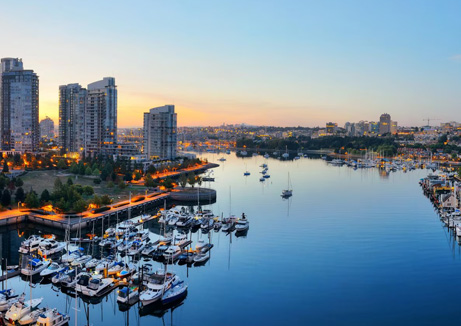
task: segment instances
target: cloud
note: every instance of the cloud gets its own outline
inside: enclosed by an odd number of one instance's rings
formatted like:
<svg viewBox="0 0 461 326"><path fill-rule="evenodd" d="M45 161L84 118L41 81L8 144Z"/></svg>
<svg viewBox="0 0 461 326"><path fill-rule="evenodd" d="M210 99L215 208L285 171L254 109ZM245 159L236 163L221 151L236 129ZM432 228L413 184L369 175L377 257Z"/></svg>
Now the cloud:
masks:
<svg viewBox="0 0 461 326"><path fill-rule="evenodd" d="M461 54L456 54L458 55L455 55L449 58L453 61L460 62L461 62Z"/></svg>

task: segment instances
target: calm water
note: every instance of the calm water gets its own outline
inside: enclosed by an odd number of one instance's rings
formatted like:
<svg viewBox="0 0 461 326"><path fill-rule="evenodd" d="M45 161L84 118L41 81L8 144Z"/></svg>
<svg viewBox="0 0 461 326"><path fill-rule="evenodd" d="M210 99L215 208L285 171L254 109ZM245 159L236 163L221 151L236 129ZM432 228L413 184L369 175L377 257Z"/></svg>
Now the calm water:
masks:
<svg viewBox="0 0 461 326"><path fill-rule="evenodd" d="M210 185L218 191L217 203L209 206L217 214L240 214L244 211L251 222L247 237L226 236L223 232L212 233L213 250L210 261L203 267L188 269L184 266L171 266L189 285L189 293L182 305L172 310L153 312L149 315L140 317L136 305L127 312L119 311L114 292L103 299L103 303L89 306L89 322L93 325L284 325L456 325L461 318L458 299L461 288L461 262L459 249L440 222L429 201L422 194L418 181L427 174L426 170L392 173L387 177L380 176L377 169L355 171L349 168L327 166L324 161L305 158L297 161L283 162L256 157L243 159L227 154L227 160L212 172L217 181ZM51 286L38 284L32 295L45 297L44 305L69 312L74 323L73 299L58 291L52 291ZM2 252L20 243L15 229L2 234ZM295 193L290 200L282 200L280 194L286 184L289 171ZM260 163L268 163L271 177L263 183L259 182ZM9 282L18 292L29 291L25 283L17 278ZM79 300L78 325L86 324L85 305ZM207 154L208 159L215 162L223 155ZM155 222L148 226L153 230L159 229ZM244 178L243 172L247 169L252 173ZM191 236L195 240L200 236L197 232Z"/></svg>

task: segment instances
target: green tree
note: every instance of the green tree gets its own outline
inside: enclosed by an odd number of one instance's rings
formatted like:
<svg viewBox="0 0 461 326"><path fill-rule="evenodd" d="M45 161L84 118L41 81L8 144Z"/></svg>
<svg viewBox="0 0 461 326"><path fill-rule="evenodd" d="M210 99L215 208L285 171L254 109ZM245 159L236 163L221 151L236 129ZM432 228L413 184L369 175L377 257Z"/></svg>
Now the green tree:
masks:
<svg viewBox="0 0 461 326"><path fill-rule="evenodd" d="M80 213L86 210L88 205L87 204L85 200L81 199L79 199L73 204L72 208L74 212L79 213Z"/></svg>
<svg viewBox="0 0 461 326"><path fill-rule="evenodd" d="M4 173L8 173L9 171L9 169L6 159L5 159L2 171Z"/></svg>
<svg viewBox="0 0 461 326"><path fill-rule="evenodd" d="M49 191L46 189L42 191L40 198L40 201L43 205L44 204L50 201L51 199L51 197Z"/></svg>
<svg viewBox="0 0 461 326"><path fill-rule="evenodd" d="M73 181L72 181L71 177L68 177L66 184L69 186L72 186L73 185Z"/></svg>
<svg viewBox="0 0 461 326"><path fill-rule="evenodd" d="M101 184L102 180L99 178L97 178L92 181L96 184Z"/></svg>
<svg viewBox="0 0 461 326"><path fill-rule="evenodd" d="M15 200L17 203L22 202L24 202L25 198L25 193L22 187L18 187L15 193Z"/></svg>
<svg viewBox="0 0 461 326"><path fill-rule="evenodd" d="M89 176L92 175L93 172L90 166L88 166L85 170L85 175Z"/></svg>
<svg viewBox="0 0 461 326"><path fill-rule="evenodd" d="M55 180L54 185L54 191L60 191L63 187L62 181L61 181L59 177L58 176Z"/></svg>
<svg viewBox="0 0 461 326"><path fill-rule="evenodd" d="M108 189L109 188L113 188L114 187L114 183L111 181L110 180L107 184Z"/></svg>
<svg viewBox="0 0 461 326"><path fill-rule="evenodd" d="M61 169L65 169L67 168L67 164L65 160L63 159L61 159L58 161L57 168L63 170Z"/></svg>
<svg viewBox="0 0 461 326"><path fill-rule="evenodd" d="M133 177L132 179L132 173L129 172L125 174L123 178L123 180L128 182L132 181Z"/></svg>
<svg viewBox="0 0 461 326"><path fill-rule="evenodd" d="M2 194L0 201L1 205L5 207L10 205L11 203L11 194L9 190L5 189Z"/></svg>
<svg viewBox="0 0 461 326"><path fill-rule="evenodd" d="M125 189L126 187L126 185L124 181L123 180L118 183L118 187L121 189Z"/></svg>
<svg viewBox="0 0 461 326"><path fill-rule="evenodd" d="M110 205L112 203L112 199L107 195L103 195L102 197L101 195L101 204L104 205Z"/></svg>
<svg viewBox="0 0 461 326"><path fill-rule="evenodd" d="M99 169L98 168L94 168L92 172L92 175L98 177L99 177L101 173Z"/></svg>
<svg viewBox="0 0 461 326"><path fill-rule="evenodd" d="M70 173L74 174L78 174L79 172L79 167L77 163L76 162L72 162L71 166L70 167Z"/></svg>
<svg viewBox="0 0 461 326"><path fill-rule="evenodd" d="M22 187L24 184L23 180L20 178L16 178L15 181L14 185L17 187Z"/></svg>
<svg viewBox="0 0 461 326"><path fill-rule="evenodd" d="M134 179L135 181L139 181L142 177L141 172L140 174L137 170L135 173Z"/></svg>
<svg viewBox="0 0 461 326"><path fill-rule="evenodd" d="M31 208L38 208L40 203L37 195L34 191L29 191L31 192L28 192L25 199L25 203L26 207Z"/></svg>
<svg viewBox="0 0 461 326"><path fill-rule="evenodd" d="M184 188L185 188L188 182L188 178L187 178L186 174L183 173L179 178L179 185Z"/></svg>
<svg viewBox="0 0 461 326"><path fill-rule="evenodd" d="M195 185L197 181L197 180L196 176L194 172L190 172L187 177L188 182L191 186L193 189Z"/></svg>
<svg viewBox="0 0 461 326"><path fill-rule="evenodd" d="M147 170L147 173L150 174L155 174L157 170L156 170L155 166L151 164L151 166L150 164Z"/></svg>
<svg viewBox="0 0 461 326"><path fill-rule="evenodd" d="M84 186L83 189L83 194L87 196L90 196L94 194L94 191L93 187L89 186Z"/></svg>

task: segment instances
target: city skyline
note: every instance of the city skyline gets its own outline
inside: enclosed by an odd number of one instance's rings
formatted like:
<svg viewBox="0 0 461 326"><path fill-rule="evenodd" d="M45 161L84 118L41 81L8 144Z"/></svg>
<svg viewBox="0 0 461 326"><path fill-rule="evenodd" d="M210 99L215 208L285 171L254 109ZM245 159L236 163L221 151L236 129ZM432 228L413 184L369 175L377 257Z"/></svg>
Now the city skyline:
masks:
<svg viewBox="0 0 461 326"><path fill-rule="evenodd" d="M73 8L73 16L61 16L60 12L69 8L68 4L52 1L45 3L30 3L31 10L23 13L20 3L5 3L2 7L9 13L0 24L13 27L16 14L23 14L25 22L2 36L7 46L1 57L22 58L40 77L40 119L50 116L57 125L59 108L59 86L77 82L84 85L103 76L112 76L117 79L119 95L119 127L141 127L143 122L143 112L152 107L166 103L175 105L179 117L178 126L201 126L243 122L254 125L270 125L315 127L332 120L340 124L378 116L383 112L390 112L401 125L424 125L423 118L439 118L446 121L457 120L456 114L461 105L461 49L458 39L461 23L457 17L461 4L455 1L447 1L442 4L416 1L400 2L348 2L332 1L332 6L314 2L236 2L218 5L205 1L190 3L140 2L140 6L130 6L115 1L109 9L103 4L92 4L92 10L86 10L90 2L83 1L81 6ZM64 48L55 40L72 35ZM105 33L102 39L98 30L104 26ZM78 28L79 33L69 34Z"/></svg>

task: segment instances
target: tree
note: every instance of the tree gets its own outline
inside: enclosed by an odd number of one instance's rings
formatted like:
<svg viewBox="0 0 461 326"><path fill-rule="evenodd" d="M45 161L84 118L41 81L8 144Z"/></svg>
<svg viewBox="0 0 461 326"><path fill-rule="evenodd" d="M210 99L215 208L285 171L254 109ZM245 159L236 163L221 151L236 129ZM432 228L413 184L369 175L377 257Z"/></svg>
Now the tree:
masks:
<svg viewBox="0 0 461 326"><path fill-rule="evenodd" d="M147 174L144 178L144 183L145 187L154 187L154 181L151 175Z"/></svg>
<svg viewBox="0 0 461 326"><path fill-rule="evenodd" d="M22 187L18 187L20 188L17 188L15 195L15 200L17 203L22 202L24 202L25 198L25 193Z"/></svg>
<svg viewBox="0 0 461 326"><path fill-rule="evenodd" d="M63 170L61 169L65 169L67 168L67 164L65 160L63 159L61 159L58 161L57 168Z"/></svg>
<svg viewBox="0 0 461 326"><path fill-rule="evenodd" d="M13 184L17 187L22 187L24 183L22 179L20 178L16 178L15 180L15 184Z"/></svg>
<svg viewBox="0 0 461 326"><path fill-rule="evenodd" d="M51 197L49 191L46 189L42 191L40 198L40 201L43 205L44 204L50 201L51 199Z"/></svg>
<svg viewBox="0 0 461 326"><path fill-rule="evenodd" d="M123 178L123 180L128 182L132 181L132 174L128 172L128 173L125 174Z"/></svg>
<svg viewBox="0 0 461 326"><path fill-rule="evenodd" d="M1 205L5 207L10 205L11 203L11 194L9 190L5 189L2 194L0 201Z"/></svg>
<svg viewBox="0 0 461 326"><path fill-rule="evenodd" d="M90 166L88 166L85 170L85 175L88 175L86 176L92 175L93 172Z"/></svg>
<svg viewBox="0 0 461 326"><path fill-rule="evenodd" d="M92 172L92 175L98 177L99 177L101 173L99 169L98 168L94 168Z"/></svg>
<svg viewBox="0 0 461 326"><path fill-rule="evenodd" d="M68 181L66 182L68 186L72 186L73 184L73 182L71 178L70 177L66 180Z"/></svg>
<svg viewBox="0 0 461 326"><path fill-rule="evenodd" d="M96 184L99 184L103 181L99 178L95 179L92 181Z"/></svg>
<svg viewBox="0 0 461 326"><path fill-rule="evenodd" d="M3 167L2 171L3 173L7 173L9 172L9 168L6 160L5 158Z"/></svg>
<svg viewBox="0 0 461 326"><path fill-rule="evenodd" d="M103 195L102 197L101 195L101 204L104 205L110 205L112 203L112 199L107 195Z"/></svg>
<svg viewBox="0 0 461 326"><path fill-rule="evenodd" d="M8 179L0 175L0 190L3 190L7 184Z"/></svg>
<svg viewBox="0 0 461 326"><path fill-rule="evenodd" d="M76 162L72 162L71 166L70 167L70 173L74 174L78 174L79 172L79 167L77 163Z"/></svg>
<svg viewBox="0 0 461 326"><path fill-rule="evenodd" d="M137 170L135 173L134 179L135 181L139 181L142 177L141 172L140 174Z"/></svg>
<svg viewBox="0 0 461 326"><path fill-rule="evenodd" d="M118 187L121 189L125 189L126 187L126 185L124 181L123 180L119 182Z"/></svg>
<svg viewBox="0 0 461 326"><path fill-rule="evenodd" d="M55 180L54 185L54 191L59 191L61 190L63 186L62 182L58 176Z"/></svg>
<svg viewBox="0 0 461 326"><path fill-rule="evenodd" d="M174 184L173 185L173 180L169 177L168 177L164 180L163 184L165 187L166 188L170 190L173 188Z"/></svg>
<svg viewBox="0 0 461 326"><path fill-rule="evenodd" d="M187 179L189 184L190 184L193 189L194 187L194 186L197 181L196 176L194 172L190 172L188 175Z"/></svg>
<svg viewBox="0 0 461 326"><path fill-rule="evenodd" d="M25 203L26 207L31 208L38 208L40 203L39 202L37 194L33 190L29 192L28 192L25 199Z"/></svg>
<svg viewBox="0 0 461 326"><path fill-rule="evenodd" d="M74 212L79 213L80 213L86 210L88 205L87 204L85 200L81 199L79 199L73 204L72 208Z"/></svg>
<svg viewBox="0 0 461 326"><path fill-rule="evenodd" d="M152 174L156 173L156 169L154 165L149 165L148 170L147 168L147 172L148 174Z"/></svg>
<svg viewBox="0 0 461 326"><path fill-rule="evenodd" d="M182 173L179 179L179 183L182 188L185 188L188 182L188 178L187 178L186 174Z"/></svg>
<svg viewBox="0 0 461 326"><path fill-rule="evenodd" d="M113 188L114 187L114 183L111 181L110 180L107 184L108 189L109 188Z"/></svg>
<svg viewBox="0 0 461 326"><path fill-rule="evenodd" d="M89 196L93 195L94 194L94 190L93 187L89 186L85 186L84 185L83 190L84 195Z"/></svg>

